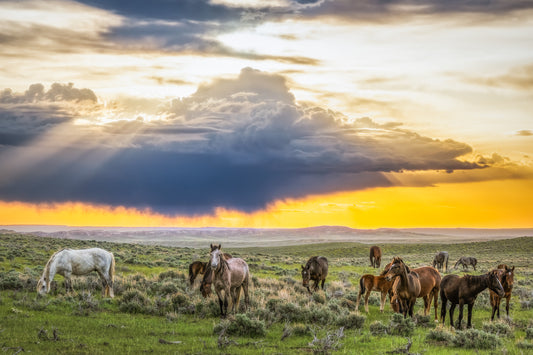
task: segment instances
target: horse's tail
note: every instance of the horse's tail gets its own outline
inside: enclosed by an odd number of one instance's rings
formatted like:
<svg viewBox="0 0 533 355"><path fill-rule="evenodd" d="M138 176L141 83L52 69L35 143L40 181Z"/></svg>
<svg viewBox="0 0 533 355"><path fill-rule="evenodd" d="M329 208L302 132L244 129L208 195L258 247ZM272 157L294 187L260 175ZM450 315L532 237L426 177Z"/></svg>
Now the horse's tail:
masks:
<svg viewBox="0 0 533 355"><path fill-rule="evenodd" d="M113 253L109 253L111 254L111 263L109 269L109 274L110 284L108 283L106 287L106 292L110 297L114 297L114 293L113 289L115 273L115 259Z"/></svg>
<svg viewBox="0 0 533 355"><path fill-rule="evenodd" d="M194 282L194 275L192 265L193 267L193 263L192 262L189 266L189 277L190 285L192 286Z"/></svg>
<svg viewBox="0 0 533 355"><path fill-rule="evenodd" d="M359 285L360 283L360 291L361 289L360 293L363 294L366 292L365 284L364 281L364 277L361 277L360 280Z"/></svg>

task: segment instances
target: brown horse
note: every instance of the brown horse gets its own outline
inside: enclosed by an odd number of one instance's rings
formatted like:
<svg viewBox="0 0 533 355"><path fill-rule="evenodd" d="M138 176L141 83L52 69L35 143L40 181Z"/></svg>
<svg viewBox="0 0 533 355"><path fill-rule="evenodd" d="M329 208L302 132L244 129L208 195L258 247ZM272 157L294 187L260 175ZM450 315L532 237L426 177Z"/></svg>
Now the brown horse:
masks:
<svg viewBox="0 0 533 355"><path fill-rule="evenodd" d="M221 316L224 317L227 315L228 307L228 295L230 295L232 300L232 312L237 312L241 293L241 289L244 291L246 308L249 306L249 296L248 292L250 277L249 268L246 262L240 258L232 258L226 261L221 250L221 244L212 248L210 260L211 268L213 271L213 282L219 301Z"/></svg>
<svg viewBox="0 0 533 355"><path fill-rule="evenodd" d="M440 288L441 278L440 274L436 268L430 266L418 267L420 268L411 269L411 271L416 273L418 276L420 284L420 290L418 298L423 298L424 304L424 315L427 316L430 311L432 299L434 303L435 321L438 322L438 299Z"/></svg>
<svg viewBox="0 0 533 355"><path fill-rule="evenodd" d="M498 271L494 270L488 273L479 276L467 275L460 277L457 275L447 275L442 279L440 292L441 302L441 322L445 324L447 302L450 301L451 304L449 312L450 316L450 326L454 328L453 320L453 316L456 305L459 304L458 328L460 329L463 316L463 308L466 303L468 306L468 314L467 327L471 328L472 311L474 303L478 294L487 288L493 291L500 297L504 297L504 291L498 277Z"/></svg>
<svg viewBox="0 0 533 355"><path fill-rule="evenodd" d="M205 274L206 269L207 265L207 262L197 261L195 261L189 265L189 277L190 285L192 286L198 274Z"/></svg>
<svg viewBox="0 0 533 355"><path fill-rule="evenodd" d="M400 305L400 309L406 319L408 313L413 318L413 311L416 300L420 293L421 287L418 275L410 270L400 257L394 257L391 265L385 276L387 280L391 281L396 278L393 285L393 291L397 296Z"/></svg>
<svg viewBox="0 0 533 355"><path fill-rule="evenodd" d="M301 266L302 269L301 274L302 274L303 286L306 287L309 293L312 293L309 287L309 281L312 280L314 281L313 289L314 291L318 290L318 285L321 281L321 288L324 289L324 285L326 278L328 274L328 262L327 258L320 256L312 256L307 262L305 266Z"/></svg>
<svg viewBox="0 0 533 355"><path fill-rule="evenodd" d="M380 266L381 259L382 255L382 253L381 249L377 246L372 246L370 249L370 262L371 266L375 268L379 268Z"/></svg>
<svg viewBox="0 0 533 355"><path fill-rule="evenodd" d="M206 298L210 296L212 291L212 290L211 286L213 281L213 273L211 267L211 266L210 262L206 263L206 269L205 273L200 285L200 290L203 297ZM232 258L232 255L227 253L223 253L224 260L228 260ZM213 245L211 245L212 249L211 252L213 249Z"/></svg>
<svg viewBox="0 0 533 355"><path fill-rule="evenodd" d="M375 276L371 274L366 274L361 277L359 282L360 288L357 299L356 304L356 310L360 309L359 308L360 300L363 294L365 294L365 310L368 314L369 311L368 306L368 301L371 291L379 291L381 295L380 311L383 312L384 310L384 305L387 294L389 295L389 299L391 302L391 308L393 308L392 303L392 286L393 282L388 280L383 276Z"/></svg>
<svg viewBox="0 0 533 355"><path fill-rule="evenodd" d="M502 285L504 292L504 296L502 297L506 299L506 313L509 318L509 304L511 297L513 287L514 279L514 266L511 268L504 264L498 265L498 270L501 270L500 274L500 281ZM490 290L490 299L492 310L491 321L494 320L495 312L500 319L500 307L501 297L496 293Z"/></svg>

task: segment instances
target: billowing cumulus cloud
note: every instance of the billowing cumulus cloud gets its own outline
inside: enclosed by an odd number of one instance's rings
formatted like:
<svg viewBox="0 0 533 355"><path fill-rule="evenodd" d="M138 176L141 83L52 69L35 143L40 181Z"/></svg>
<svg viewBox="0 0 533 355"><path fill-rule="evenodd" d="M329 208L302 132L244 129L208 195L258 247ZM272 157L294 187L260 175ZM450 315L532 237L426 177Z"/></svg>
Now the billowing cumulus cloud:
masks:
<svg viewBox="0 0 533 355"><path fill-rule="evenodd" d="M0 165L17 167L4 173L0 181L0 199L5 201L48 202L78 201L137 207L149 207L161 212L202 213L221 207L250 211L258 209L278 199L301 197L311 194L345 191L393 184L384 175L389 172L432 170L448 171L480 169L500 162L496 154L490 159L465 160L464 156L474 151L469 145L458 141L432 139L403 128L399 123L380 124L367 117L353 119L322 107L297 102L284 77L245 67L237 77L217 79L200 86L194 94L160 106L157 119L146 119L142 114L124 119L98 119L106 112L95 103L97 98L91 90L56 84L47 90L37 84L20 94L4 91L0 100L0 136L16 132L26 132L32 139L20 140L17 145L4 144L0 151ZM93 112L89 114L80 108L88 103L92 104ZM66 110L74 103L79 110ZM42 103L53 104L53 111ZM35 111L27 116L28 106Z"/></svg>

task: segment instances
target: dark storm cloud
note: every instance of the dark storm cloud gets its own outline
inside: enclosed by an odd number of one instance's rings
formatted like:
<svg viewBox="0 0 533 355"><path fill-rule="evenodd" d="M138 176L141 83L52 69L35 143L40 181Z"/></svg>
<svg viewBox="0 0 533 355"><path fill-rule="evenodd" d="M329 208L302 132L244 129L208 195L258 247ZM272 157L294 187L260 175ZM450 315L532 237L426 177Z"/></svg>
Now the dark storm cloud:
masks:
<svg viewBox="0 0 533 355"><path fill-rule="evenodd" d="M175 100L166 107L160 120L145 121L142 117L131 120L120 120L100 125L97 132L88 131L71 124L78 114L73 110L70 117L59 115L47 125L57 125L57 134L45 140L46 144L26 142L23 150L6 147L0 150L0 166L17 165L17 170L8 170L0 179L0 199L33 202L53 202L76 201L152 208L160 212L206 213L219 206L249 211L256 210L277 199L301 197L311 194L336 192L391 185L383 174L387 172L410 170L446 170L478 169L491 164L489 160L474 162L462 161L461 157L472 152L470 145L452 140L435 140L401 128L398 123L380 124L368 118L350 120L341 114L320 107L296 103L284 77L244 68L238 77L219 79L203 85L191 96ZM11 123L37 135L42 134L43 119L51 119L50 112L43 111L41 121L38 110L29 121L26 114L13 114L21 105L12 107ZM27 101L36 96L10 93L9 97L25 97ZM7 124L0 128L0 135L9 130ZM68 105L70 101L55 101L56 105ZM34 90L44 96L48 91Z"/></svg>

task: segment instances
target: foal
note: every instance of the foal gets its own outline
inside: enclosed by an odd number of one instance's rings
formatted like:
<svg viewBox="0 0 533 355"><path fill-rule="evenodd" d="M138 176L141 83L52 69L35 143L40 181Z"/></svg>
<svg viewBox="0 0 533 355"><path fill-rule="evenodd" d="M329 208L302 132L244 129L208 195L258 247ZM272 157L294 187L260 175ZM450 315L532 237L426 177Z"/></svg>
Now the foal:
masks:
<svg viewBox="0 0 533 355"><path fill-rule="evenodd" d="M393 260L389 269L385 276L387 280L392 281L394 278L398 279L394 281L393 288L393 292L397 297L400 304L400 309L406 319L408 313L413 318L413 311L416 300L420 293L421 287L418 275L410 270L400 257L395 257Z"/></svg>
<svg viewBox="0 0 533 355"><path fill-rule="evenodd" d="M368 306L368 301L371 291L377 291L381 292L380 312L384 312L384 305L387 294L389 295L389 299L392 303L392 286L393 282L386 279L385 276L375 276L371 274L364 274L360 279L360 290L358 294L355 310L359 309L360 300L363 294L365 294L365 310L368 314L369 311Z"/></svg>
<svg viewBox="0 0 533 355"><path fill-rule="evenodd" d="M504 264L499 264L498 268L501 279L500 279L504 292L504 296L502 297L498 296L494 291L490 291L490 299L492 310L491 321L493 320L496 312L499 319L500 317L500 306L501 298L506 298L506 313L509 318L509 304L511 297L513 287L514 279L514 271L515 267L510 268Z"/></svg>

